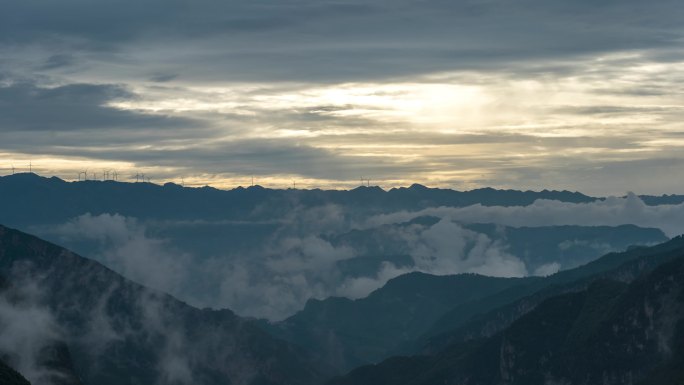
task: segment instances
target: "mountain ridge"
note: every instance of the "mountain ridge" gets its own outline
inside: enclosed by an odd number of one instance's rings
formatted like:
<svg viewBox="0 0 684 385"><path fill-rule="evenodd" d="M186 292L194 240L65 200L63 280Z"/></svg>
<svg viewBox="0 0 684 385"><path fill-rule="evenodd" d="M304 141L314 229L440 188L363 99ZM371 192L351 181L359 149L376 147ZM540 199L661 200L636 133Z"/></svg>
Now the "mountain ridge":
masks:
<svg viewBox="0 0 684 385"><path fill-rule="evenodd" d="M51 312L63 333L63 339L68 346L76 371L86 384L113 385L162 382L167 383L223 384L227 381L248 384L288 384L307 385L321 381L326 376L320 371L326 368L300 349L273 338L259 328L254 322L242 319L229 310L196 309L166 294L145 288L120 276L102 265L32 236L0 225L0 271L13 283L30 282L40 288L43 297L39 303Z"/></svg>
<svg viewBox="0 0 684 385"><path fill-rule="evenodd" d="M347 207L363 208L369 212L385 212L401 208L415 210L428 207L447 206L461 207L477 203L485 205L528 205L539 199L553 199L570 202L590 202L596 199L577 192L544 190L539 192L510 190L496 190L489 188L466 191L432 188L419 189L411 188L398 188L385 191L377 187L360 187L350 190L319 190L270 189L254 186L224 190L208 187L185 187L174 184L159 185L147 182L89 181L68 182L56 177L46 178L35 174L23 173L0 177L0 192L12 205L5 205L0 222L16 226L23 223L22 218L30 218L35 222L49 223L89 212L93 214L112 212L144 218L150 216L166 218L172 215L177 218L202 219L244 217L253 213L258 204L278 202L270 205L271 215L280 215L298 205L312 206L327 204L336 204Z"/></svg>
<svg viewBox="0 0 684 385"><path fill-rule="evenodd" d="M330 381L330 385L391 383L395 385L462 384L484 385L505 383L513 385L558 384L574 385L605 384L678 384L684 382L684 351L684 248L672 250L671 257L627 284L607 279L593 281L585 290L559 294L546 299L531 311L517 319L508 327L489 337L453 344L441 351L430 355L391 358L378 364L357 368L346 375Z"/></svg>
<svg viewBox="0 0 684 385"><path fill-rule="evenodd" d="M390 355L423 350L422 344L430 344L430 338L444 343L461 338L443 334L449 330L467 326L470 321L475 325L461 333L474 333L478 326L488 333L493 333L535 307L540 301L561 291L577 291L589 282L615 272L631 277L630 263L638 264L637 271L643 271L652 265L639 262L640 257L665 250L684 248L684 238L678 237L663 244L651 247L635 248L621 253L610 253L590 263L546 277L504 278L487 277L474 274L438 276L422 273L409 273L395 278L366 297L355 300L334 297L323 300L310 300L303 310L283 321L266 325L271 333L292 342L296 341L328 360L341 371L359 364L374 362ZM479 320L477 316L491 313L501 318L492 324ZM500 316L495 312L509 307L516 310ZM439 298L445 298L444 306L434 301ZM417 317L421 322L412 322ZM423 281L420 285L414 281Z"/></svg>

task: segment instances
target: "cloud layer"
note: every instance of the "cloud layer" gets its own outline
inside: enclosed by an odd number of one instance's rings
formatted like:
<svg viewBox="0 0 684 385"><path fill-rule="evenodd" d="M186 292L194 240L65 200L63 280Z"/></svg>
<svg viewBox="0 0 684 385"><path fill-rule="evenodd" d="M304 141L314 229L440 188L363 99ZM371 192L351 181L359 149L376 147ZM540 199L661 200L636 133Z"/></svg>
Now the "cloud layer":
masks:
<svg viewBox="0 0 684 385"><path fill-rule="evenodd" d="M40 233L103 263L132 280L172 294L198 307L229 308L242 315L273 319L281 319L301 309L308 299L335 296L361 299L390 279L415 270L438 275L468 273L505 277L552 274L563 268L573 267L617 248L606 231L600 241L573 230L554 230L554 237L566 237L543 249L528 250L523 246L533 234L529 231L516 241L500 226L527 227L564 225L613 226L628 224L659 228L671 236L684 232L680 219L684 213L684 205L648 206L631 193L625 198L611 198L586 204L577 204L540 200L527 207L490 207L477 205L461 208L438 207L415 212L400 212L357 219L348 218L337 206L324 206L295 210L280 222L258 230L246 221L244 231L218 223L143 222L116 214L82 215L56 227L38 229ZM213 243L212 238L196 237L199 232L221 237L221 242Z"/></svg>
<svg viewBox="0 0 684 385"><path fill-rule="evenodd" d="M79 168L115 168L129 181L139 170L160 180L185 180L188 184L239 185L256 176L261 184L283 187L298 179L300 187L353 187L362 175L385 187L419 183L460 188L484 186L581 190L596 195L615 194L629 189L645 193L684 192L675 181L682 178L682 99L682 47L684 7L675 0L600 2L551 0L489 1L313 1L309 0L242 2L201 0L190 5L180 1L116 2L65 0L56 5L27 0L8 5L0 17L0 150L6 172L34 161L36 171L75 179Z"/></svg>
<svg viewBox="0 0 684 385"><path fill-rule="evenodd" d="M200 80L286 80L353 81L477 68L528 68L529 61L565 60L602 52L677 48L681 35L682 4L672 0L659 0L646 4L635 0L601 3L530 0L516 1L386 1L263 1L259 3L198 1L189 6L181 1L148 0L143 3L126 0L114 3L67 0L58 5L29 1L8 5L0 21L4 45L17 49L33 46L53 47L58 53L48 56L43 67L62 68L108 58L111 62L99 64L113 72L139 76L145 73L125 65L133 60L150 65L144 68L154 80L167 80L178 74Z"/></svg>
<svg viewBox="0 0 684 385"><path fill-rule="evenodd" d="M380 215L370 218L366 226L376 226L389 223L400 223L421 216L428 215L463 222L483 222L514 226L567 225L573 225L596 226L601 225L614 226L626 224L634 224L639 226L661 228L670 238L684 233L684 225L680 219L684 213L684 204L649 206L633 193L629 193L625 198L612 197L594 202L578 204L547 200L537 200L532 205L507 207L474 205L462 208L453 208L447 207L431 208L417 212L401 212L384 215Z"/></svg>
<svg viewBox="0 0 684 385"><path fill-rule="evenodd" d="M524 262L506 252L505 245L484 234L465 229L459 224L444 220L432 226L410 226L396 230L394 239L400 243L394 245L407 253L413 261L409 264L386 261L357 273L348 272L338 263L365 257L364 245L334 244L323 235L306 226L300 226L299 230L273 236L265 245L246 251L227 250L212 257L184 252L174 248L169 240L150 235L145 226L132 218L106 214L95 216L85 214L50 231L63 242L94 251L88 256L102 262L130 279L172 294L197 306L228 307L244 315L277 319L285 317L302 308L307 299L334 296L359 298L382 286L387 280L412 271L421 271L439 275L470 272L494 276L526 276L528 272ZM91 243L90 247L84 248L84 244Z"/></svg>
<svg viewBox="0 0 684 385"><path fill-rule="evenodd" d="M45 365L45 349L58 342L61 335L61 331L52 313L44 306L40 305L41 295L40 290L33 282L23 282L10 289L4 288L0 296L0 353L9 364L34 384L52 384L54 379L60 377L58 373Z"/></svg>

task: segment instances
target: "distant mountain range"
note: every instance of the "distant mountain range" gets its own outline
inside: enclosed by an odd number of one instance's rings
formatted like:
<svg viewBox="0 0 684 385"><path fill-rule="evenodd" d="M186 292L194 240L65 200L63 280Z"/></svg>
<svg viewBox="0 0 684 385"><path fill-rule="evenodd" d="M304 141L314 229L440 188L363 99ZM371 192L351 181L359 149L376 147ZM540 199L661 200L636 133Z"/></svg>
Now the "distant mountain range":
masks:
<svg viewBox="0 0 684 385"><path fill-rule="evenodd" d="M548 263L557 263L560 269L572 268L589 262L611 251L622 251L633 245L652 245L669 240L661 230L653 228L644 228L633 225L607 226L576 226L570 225L556 226L514 227L485 223L463 223L461 226L478 234L486 235L489 239L501 241L507 252L521 259L531 274ZM402 229L412 226L432 227L439 222L440 218L425 216L401 223L384 225L367 229L356 229L326 237L333 245L353 247L364 251L363 255L351 260L340 261L341 269L359 277L377 270L378 265L384 261L391 262L397 266L413 266L413 260L408 256L409 250L403 240L396 236Z"/></svg>
<svg viewBox="0 0 684 385"><path fill-rule="evenodd" d="M0 194L4 199L1 221L6 224L15 226L30 223L55 223L89 212L95 215L101 213L113 213L140 218L175 219L231 219L257 215L255 207L266 205L269 219L281 216L299 206L314 206L326 204L335 204L349 208L353 211L363 210L365 214L443 206L462 207L478 203L483 205L496 206L528 205L539 199L545 199L576 203L593 201L597 199L577 192L544 190L539 192L508 190L498 190L486 188L463 192L447 189L430 188L415 184L410 187L393 189L385 191L377 187L361 187L351 190L277 190L254 186L229 190L221 190L209 187L189 188L170 183L159 185L148 183L128 183L111 181L95 181L67 182L56 177L47 178L28 173L0 177Z"/></svg>
<svg viewBox="0 0 684 385"><path fill-rule="evenodd" d="M442 206L526 206L538 199L590 204L604 199L566 191L522 191L483 189L464 192L415 186L385 191L376 187L360 187L351 191L273 190L257 186L229 190L107 181L68 182L27 173L0 178L0 220L116 266L119 257L138 268L137 283L91 259L9 227L0 228L0 384L107 385L136 384L255 385L388 384L569 384L676 383L682 379L682 297L684 238L668 239L660 229L632 225L606 226L550 225L519 227L419 214L386 221L368 222L367 217L392 215ZM206 298L219 287L232 299L237 284L252 300L264 296L291 301L287 318L274 322L242 317L221 305L221 311L184 304L180 283L196 286L195 298ZM158 291L150 288L146 276L165 272L167 261L177 263L171 271L179 283ZM648 205L681 204L684 197L673 196L640 197ZM327 295L353 283L363 290L352 299ZM460 272L482 267L498 267L501 278ZM153 253L158 259L141 259Z"/></svg>
<svg viewBox="0 0 684 385"><path fill-rule="evenodd" d="M129 183L110 181L71 182L24 173L0 178L0 222L36 235L94 259L137 282L168 293L199 307L230 308L242 315L283 319L301 309L310 297L323 298L333 295L361 298L393 276L415 270L438 274L466 272L504 276L545 275L584 264L610 251L621 251L632 245L651 245L667 240L662 230L626 224L610 226L531 225L526 227L478 222L478 214L467 219L439 217L440 213L410 215L404 218L400 214L441 207L530 205L539 198L569 203L588 203L602 199L566 191L525 191L482 189L463 192L445 189L433 189L418 185L386 191L376 187L360 187L350 191L299 190L272 190L257 186L224 191L212 188L187 188L173 184ZM309 258L327 259L319 253L333 253L341 250L336 260L305 271L303 276L285 266ZM267 293L283 293L289 300L275 310ZM249 277L243 292L236 292L232 284L241 278L232 276L235 272ZM376 281L364 288L345 291L354 280ZM485 259L500 254L510 265ZM398 219L374 222L370 220L398 214ZM387 276L382 271L388 267L397 271ZM458 261L468 259L470 266Z"/></svg>
<svg viewBox="0 0 684 385"><path fill-rule="evenodd" d="M330 190L270 189L259 186L241 187L230 190L221 190L209 187L191 188L171 183L160 185L149 183L133 183L110 181L90 181L68 182L56 177L45 178L30 172L0 177L0 193L5 200L1 218L5 224L25 224L26 219L32 222L53 223L88 212L94 214L115 212L123 215L143 218L203 219L201 220L244 218L248 215L257 215L255 207L267 205L269 218L277 217L299 206L317 206L325 204L336 204L354 211L361 210L368 214L407 210L414 211L431 207L462 207L475 204L487 206L527 206L539 199L554 200L573 203L585 203L603 199L585 195L579 192L542 190L538 191L502 190L487 188L464 191L426 187L418 184L405 188L394 188L386 191L378 187L359 187L352 190ZM670 195L656 196L640 195L641 199L648 205L679 204L684 202L684 195Z"/></svg>

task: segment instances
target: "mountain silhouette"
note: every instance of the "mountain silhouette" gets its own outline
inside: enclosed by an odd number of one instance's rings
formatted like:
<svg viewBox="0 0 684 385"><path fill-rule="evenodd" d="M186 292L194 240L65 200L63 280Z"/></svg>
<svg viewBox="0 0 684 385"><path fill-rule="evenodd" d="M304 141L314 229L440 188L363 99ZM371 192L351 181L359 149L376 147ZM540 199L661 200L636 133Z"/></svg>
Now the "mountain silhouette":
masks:
<svg viewBox="0 0 684 385"><path fill-rule="evenodd" d="M620 276L624 280L628 280L666 260L673 250L684 249L684 239L677 239L651 248L634 248L625 252L608 254L590 263L546 277L500 278L469 274L438 276L421 273L406 274L393 279L367 297L355 300L334 297L323 300L310 300L303 310L283 321L266 325L272 333L289 341L299 343L317 353L340 371L348 370L361 364L376 362L398 353L434 352L455 341L459 342L476 337L488 336L502 329L547 298L565 292L583 290L592 281L612 276Z"/></svg>
<svg viewBox="0 0 684 385"><path fill-rule="evenodd" d="M444 206L460 207L474 204L507 206L532 204L536 199L548 199L569 202L590 202L596 199L576 192L543 190L539 192L528 191L481 189L462 191L412 186L408 188L394 188L386 191L378 187L360 187L350 190L319 190L268 189L260 186L222 190L209 187L197 188L184 187L170 183L163 185L109 181L92 181L68 182L56 177L46 178L29 172L0 177L0 192L5 200L0 220L7 225L19 226L29 223L59 223L87 212L96 215L102 213L113 213L140 218L175 219L200 219L204 220L242 218L254 215L255 207L267 205L268 218L278 217L300 206L307 207L334 203L353 211L362 211L366 214L403 210L418 210L422 208Z"/></svg>

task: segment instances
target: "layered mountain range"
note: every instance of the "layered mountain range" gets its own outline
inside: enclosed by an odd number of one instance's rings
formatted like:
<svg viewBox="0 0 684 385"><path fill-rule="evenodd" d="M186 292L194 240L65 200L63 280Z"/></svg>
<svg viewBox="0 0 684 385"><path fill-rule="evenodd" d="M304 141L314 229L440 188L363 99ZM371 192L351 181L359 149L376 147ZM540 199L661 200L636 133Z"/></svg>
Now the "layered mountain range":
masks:
<svg viewBox="0 0 684 385"><path fill-rule="evenodd" d="M8 320L22 320L15 314L45 314L45 327L55 330L41 339L36 329L25 336L35 348L30 356L19 356L3 347L4 363L29 370L27 377L37 383L86 384L182 383L205 384L321 384L340 368L320 346L340 346L338 357L383 357L397 347L420 355L392 358L372 366L364 366L331 381L335 384L523 383L594 383L599 380L616 384L679 378L679 341L684 310L682 286L684 270L684 238L677 238L658 246L610 254L584 266L544 278L493 278L469 274L444 277L415 273L396 278L366 298L355 301L336 299L313 302L301 313L277 325L268 326L236 316L233 312L193 308L167 295L137 285L96 263L32 236L4 227L0 228L0 272L4 278L0 311L6 332ZM25 379L5 364L2 374L18 385ZM350 343L339 337L357 333ZM407 335L416 336L412 344L404 344ZM277 337L293 340L289 344Z"/></svg>
<svg viewBox="0 0 684 385"><path fill-rule="evenodd" d="M0 189L8 204L3 211L4 224L21 225L28 221L46 223L56 222L88 212L94 214L115 212L123 215L141 218L176 219L200 219L204 220L244 218L253 215L270 218L283 216L300 206L319 206L325 204L336 204L347 208L352 212L377 213L445 206L460 207L476 204L491 206L507 206L528 205L539 199L545 199L576 203L593 201L597 199L577 192L544 190L540 192L509 190L497 190L489 188L466 191L430 188L416 184L406 188L396 188L386 191L376 186L363 186L350 190L318 190L270 189L259 186L240 187L230 190L222 190L210 187L190 188L172 183L161 185L150 183L130 183L111 181L96 181L68 182L56 177L46 178L30 173L24 173L0 177Z"/></svg>
<svg viewBox="0 0 684 385"><path fill-rule="evenodd" d="M555 290L551 296L537 294L528 299L512 303L500 310L481 317L470 325L470 333L456 333L438 352L392 358L375 365L358 368L347 375L331 381L331 385L356 384L523 384L678 384L684 381L684 270L684 240L680 238L661 248L656 248L597 279L585 279ZM508 313L508 320L496 319L503 313Z"/></svg>
<svg viewBox="0 0 684 385"><path fill-rule="evenodd" d="M485 188L463 191L427 187L419 184L386 190L376 186L361 186L351 190L333 190L269 189L258 185L225 190L209 187L193 188L170 183L159 185L147 182L135 183L93 180L74 182L69 182L56 177L45 178L30 172L0 177L0 191L6 200L2 213L5 224L17 226L34 223L58 223L86 212L93 214L113 213L140 218L200 220L259 218L279 218L297 209L332 204L344 207L348 215L364 215L393 212L401 210L412 211L437 207L464 207L477 204L485 206L528 206L541 199L570 203L591 203L605 198L589 196L578 192L548 190L538 191L502 190ZM640 198L646 205L684 204L684 195L649 196L641 194Z"/></svg>
<svg viewBox="0 0 684 385"><path fill-rule="evenodd" d="M531 192L485 189L462 192L419 186L388 190L365 186L351 191L273 190L256 187L229 190L107 181L68 182L27 173L0 178L0 221L20 229L0 226L0 383L13 385L226 384L254 385L391 384L670 384L684 381L682 347L684 238L670 236L678 231L679 196L596 198L577 193L549 191ZM560 214L571 216L581 211L581 220L564 221Z"/></svg>
<svg viewBox="0 0 684 385"><path fill-rule="evenodd" d="M242 316L282 320L303 309L308 300L331 297L362 298L398 275L413 272L441 275L472 273L501 277L543 276L585 264L608 252L621 251L633 245L654 245L677 233L682 225L674 220L681 207L661 204L654 197L648 207L644 197L596 198L568 191L525 191L481 189L464 192L416 185L386 191L372 186L346 191L265 189L258 186L229 190L110 181L69 182L28 173L0 177L0 222L58 244L86 256L139 283L170 294L197 307L230 308ZM669 204L677 196L667 196Z"/></svg>
<svg viewBox="0 0 684 385"><path fill-rule="evenodd" d="M281 322L270 325L272 332L280 337L303 344L324 357L341 370L348 370L362 363L376 362L392 354L421 353L433 353L466 340L487 337L502 329L546 299L555 295L583 290L594 280L614 278L626 283L684 251L684 240L677 238L667 243L651 248L635 248L627 252L609 254L591 263L546 277L499 278L468 274L449 276L434 276L417 273L407 274L394 279L365 298L352 301L344 298L331 298L321 301L311 300L304 310Z"/></svg>

